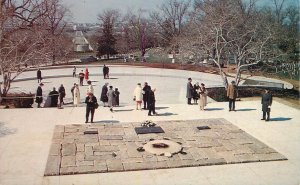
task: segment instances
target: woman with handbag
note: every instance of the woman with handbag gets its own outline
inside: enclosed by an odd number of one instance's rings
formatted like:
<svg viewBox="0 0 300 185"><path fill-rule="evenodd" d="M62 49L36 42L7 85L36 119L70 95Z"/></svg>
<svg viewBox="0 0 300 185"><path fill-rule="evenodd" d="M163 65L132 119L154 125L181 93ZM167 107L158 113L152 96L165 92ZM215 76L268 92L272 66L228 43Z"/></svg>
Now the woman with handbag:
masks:
<svg viewBox="0 0 300 185"><path fill-rule="evenodd" d="M133 94L134 96L133 101L137 102L136 103L136 110L140 110L138 109L142 110L141 107L142 102L143 98L143 93L144 93L141 86L141 83L138 83L136 88L135 89Z"/></svg>

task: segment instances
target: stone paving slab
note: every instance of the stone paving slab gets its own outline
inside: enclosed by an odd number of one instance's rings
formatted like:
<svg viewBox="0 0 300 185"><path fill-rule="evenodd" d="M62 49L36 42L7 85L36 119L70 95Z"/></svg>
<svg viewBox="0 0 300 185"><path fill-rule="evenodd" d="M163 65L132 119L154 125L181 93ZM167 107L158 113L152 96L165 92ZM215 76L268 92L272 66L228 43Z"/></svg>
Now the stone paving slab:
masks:
<svg viewBox="0 0 300 185"><path fill-rule="evenodd" d="M48 176L78 174L98 173L160 169L228 164L287 160L287 158L224 119L204 119L202 120L180 121L161 121L156 123L166 132L158 134L146 134L138 135L134 132L134 128L140 125L139 123L123 123L118 124L104 123L93 125L89 127L85 125L76 125L56 126L53 135L52 145L50 147L48 159L44 175ZM183 149L181 153L175 154L171 157L161 156L156 156L147 152L138 152L137 148L143 145L153 139L157 140L162 139L172 140L182 145ZM99 133L84 135L84 131L97 130ZM212 129L204 130L197 130L198 126L208 126Z"/></svg>

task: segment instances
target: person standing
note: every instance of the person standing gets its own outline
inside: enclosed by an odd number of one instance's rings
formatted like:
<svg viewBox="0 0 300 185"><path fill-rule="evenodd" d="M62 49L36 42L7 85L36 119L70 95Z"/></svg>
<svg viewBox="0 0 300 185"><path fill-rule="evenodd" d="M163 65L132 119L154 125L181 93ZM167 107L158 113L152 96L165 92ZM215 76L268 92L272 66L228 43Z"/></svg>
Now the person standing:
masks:
<svg viewBox="0 0 300 185"><path fill-rule="evenodd" d="M107 95L108 89L107 85L108 87L108 83L105 83L105 84L102 88L101 94L100 101L102 101L105 108L107 105L108 99Z"/></svg>
<svg viewBox="0 0 300 185"><path fill-rule="evenodd" d="M149 105L148 100L149 94L151 90L151 88L146 81L144 84L143 90L144 94L143 92L143 98L144 108L142 109L148 109L148 103Z"/></svg>
<svg viewBox="0 0 300 185"><path fill-rule="evenodd" d="M148 99L148 104L149 102L148 106L149 110L148 112L148 116L152 116L151 113L152 111L153 115L157 115L157 113L155 111L155 100L156 102L155 97L155 93L156 89L151 90L150 88Z"/></svg>
<svg viewBox="0 0 300 185"><path fill-rule="evenodd" d="M51 101L50 107L57 107L58 105L58 101L59 95L58 90L57 92L55 87L53 87L53 89L49 94Z"/></svg>
<svg viewBox="0 0 300 185"><path fill-rule="evenodd" d="M109 72L109 69L104 63L103 69L103 73L104 79L108 79L107 78Z"/></svg>
<svg viewBox="0 0 300 185"><path fill-rule="evenodd" d="M74 98L73 102L75 107L77 107L80 103L80 90L78 84L75 84L74 93Z"/></svg>
<svg viewBox="0 0 300 185"><path fill-rule="evenodd" d="M85 73L85 80L88 81L89 79L89 73L88 68L86 68Z"/></svg>
<svg viewBox="0 0 300 185"><path fill-rule="evenodd" d="M272 94L268 91L270 90L266 89L264 94L262 95L261 104L262 104L263 118L261 120L269 121L270 119L270 114L272 102ZM267 114L267 119L266 117Z"/></svg>
<svg viewBox="0 0 300 185"><path fill-rule="evenodd" d="M113 112L113 107L115 100L114 101L115 96L113 88L113 86L109 86L109 89L107 93L108 101L108 106L110 107L110 111Z"/></svg>
<svg viewBox="0 0 300 185"><path fill-rule="evenodd" d="M40 106L43 101L43 93L42 88L44 84L42 83L40 83L37 89L36 94L36 103L38 104L37 108L41 108L41 106Z"/></svg>
<svg viewBox="0 0 300 185"><path fill-rule="evenodd" d="M229 111L235 111L235 101L237 97L237 86L235 85L235 81L232 81L230 85L228 87L227 92L227 96L229 99Z"/></svg>
<svg viewBox="0 0 300 185"><path fill-rule="evenodd" d="M76 67L74 65L73 70L73 77L76 77Z"/></svg>
<svg viewBox="0 0 300 185"><path fill-rule="evenodd" d="M200 87L198 81L195 85L194 83L193 90L193 96L194 104L197 104L197 102L199 98L199 91Z"/></svg>
<svg viewBox="0 0 300 185"><path fill-rule="evenodd" d="M207 89L206 89L204 84L202 83L201 82L201 86L199 90L200 98L200 104L199 102L200 106L200 110L204 110L204 108L207 104Z"/></svg>
<svg viewBox="0 0 300 185"><path fill-rule="evenodd" d="M90 94L86 97L85 101L86 105L86 119L85 123L88 123L89 117L90 112L91 114L91 123L93 123L93 121L95 109L97 105L97 100L95 96L94 97L93 93L88 93Z"/></svg>
<svg viewBox="0 0 300 185"><path fill-rule="evenodd" d="M42 79L42 74L40 69L38 69L37 72L37 77L38 83L41 83Z"/></svg>
<svg viewBox="0 0 300 185"><path fill-rule="evenodd" d="M188 105L192 105L191 102L191 100L193 96L193 90L192 79L190 78L188 78L187 89L186 97L188 101L188 103L187 101Z"/></svg>
<svg viewBox="0 0 300 185"><path fill-rule="evenodd" d="M119 100L120 93L118 89L119 88L115 88L115 92L114 90L115 96L115 106L119 106L120 105Z"/></svg>
<svg viewBox="0 0 300 185"><path fill-rule="evenodd" d="M82 69L81 72L79 74L79 78L80 84L79 82L80 86L83 86L83 80L85 76L84 72L83 71Z"/></svg>
<svg viewBox="0 0 300 185"><path fill-rule="evenodd" d="M62 83L61 86L60 86L58 91L59 93L59 107L61 108L64 103L64 100L63 100L66 95L65 89Z"/></svg>
<svg viewBox="0 0 300 185"><path fill-rule="evenodd" d="M74 90L76 86L76 83L74 83L73 87L71 89L72 99L74 103Z"/></svg>
<svg viewBox="0 0 300 185"><path fill-rule="evenodd" d="M89 81L91 80L87 81L88 86L87 91L87 95L90 93L94 94L94 89L91 81Z"/></svg>
<svg viewBox="0 0 300 185"><path fill-rule="evenodd" d="M138 109L142 110L141 107L141 105L143 97L143 91L140 83L138 83L136 88L135 89L133 94L134 96L134 101L136 101L136 110L140 110Z"/></svg>

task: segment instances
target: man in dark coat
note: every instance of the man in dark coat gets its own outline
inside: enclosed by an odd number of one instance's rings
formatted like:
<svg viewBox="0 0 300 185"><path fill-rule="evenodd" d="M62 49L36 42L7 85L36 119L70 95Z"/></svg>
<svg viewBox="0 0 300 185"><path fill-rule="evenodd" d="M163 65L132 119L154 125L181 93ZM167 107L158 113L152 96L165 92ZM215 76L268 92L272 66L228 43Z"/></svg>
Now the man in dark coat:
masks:
<svg viewBox="0 0 300 185"><path fill-rule="evenodd" d="M144 108L144 109L148 109L149 104L148 101L149 94L151 90L151 85L150 87L146 81L144 84L143 90L144 92L143 96Z"/></svg>
<svg viewBox="0 0 300 185"><path fill-rule="evenodd" d="M64 102L63 100L66 94L65 89L62 83L61 86L60 86L58 91L59 93L59 98L60 102L59 103L59 107L61 107Z"/></svg>
<svg viewBox="0 0 300 185"><path fill-rule="evenodd" d="M109 77L109 69L104 63L103 69L103 73L104 79L110 78Z"/></svg>
<svg viewBox="0 0 300 185"><path fill-rule="evenodd" d="M41 108L41 106L40 106L43 101L43 97L42 86L45 84L41 83L40 84L38 88L37 87L36 96L36 103L39 105L36 107Z"/></svg>
<svg viewBox="0 0 300 185"><path fill-rule="evenodd" d="M155 111L155 100L156 102L155 98L155 94L154 94L156 89L150 90L152 89L150 89L148 97L148 107L149 111L148 112L148 116L151 116L151 112L154 114L152 115L157 115L157 113Z"/></svg>
<svg viewBox="0 0 300 185"><path fill-rule="evenodd" d="M51 101L50 107L57 107L58 105L58 99L59 95L58 90L57 92L55 87L53 87L53 89L49 94Z"/></svg>
<svg viewBox="0 0 300 185"><path fill-rule="evenodd" d="M95 96L94 97L93 93L89 93L85 100L86 106L86 119L85 123L88 123L89 117L90 112L91 114L91 123L93 123L93 121L95 109L97 105L97 100Z"/></svg>
<svg viewBox="0 0 300 185"><path fill-rule="evenodd" d="M229 111L235 111L235 101L237 97L237 86L235 85L235 81L232 81L230 85L228 86L227 91L227 96L229 100Z"/></svg>
<svg viewBox="0 0 300 185"><path fill-rule="evenodd" d="M188 78L187 89L186 97L188 100L188 105L191 105L191 100L193 96L193 90L192 79L190 78Z"/></svg>
<svg viewBox="0 0 300 185"><path fill-rule="evenodd" d="M262 103L263 118L261 120L269 121L270 119L270 113L272 102L272 96L268 89L266 89L264 94L262 96L261 105ZM266 117L267 114L267 119Z"/></svg>
<svg viewBox="0 0 300 185"><path fill-rule="evenodd" d="M107 95L108 89L107 85L108 87L108 83L105 83L105 84L102 88L101 94L100 101L102 101L104 105L104 107L106 107L108 102L108 96Z"/></svg>
<svg viewBox="0 0 300 185"><path fill-rule="evenodd" d="M79 74L80 86L83 86L83 82L85 74L84 73L82 69L81 72Z"/></svg>
<svg viewBox="0 0 300 185"><path fill-rule="evenodd" d="M39 84L42 80L42 74L40 69L38 69L37 74L37 78Z"/></svg>

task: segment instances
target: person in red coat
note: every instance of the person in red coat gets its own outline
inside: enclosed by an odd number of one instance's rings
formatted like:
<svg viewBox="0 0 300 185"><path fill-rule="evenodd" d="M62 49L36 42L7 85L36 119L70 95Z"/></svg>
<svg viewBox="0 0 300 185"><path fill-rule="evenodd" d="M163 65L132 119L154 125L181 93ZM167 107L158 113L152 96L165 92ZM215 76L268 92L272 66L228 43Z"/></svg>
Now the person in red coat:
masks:
<svg viewBox="0 0 300 185"><path fill-rule="evenodd" d="M89 73L88 68L86 68L85 73L85 80L88 81L89 79Z"/></svg>

